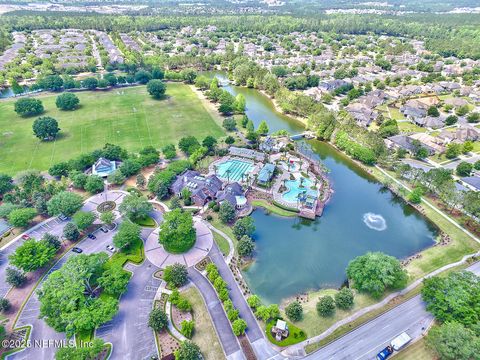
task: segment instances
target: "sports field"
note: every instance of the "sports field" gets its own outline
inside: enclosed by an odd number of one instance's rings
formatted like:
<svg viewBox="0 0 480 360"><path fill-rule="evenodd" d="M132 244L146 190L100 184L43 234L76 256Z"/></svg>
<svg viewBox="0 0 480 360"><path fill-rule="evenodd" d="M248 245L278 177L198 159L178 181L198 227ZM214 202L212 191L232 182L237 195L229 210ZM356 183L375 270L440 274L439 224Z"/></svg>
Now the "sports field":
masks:
<svg viewBox="0 0 480 360"><path fill-rule="evenodd" d="M21 170L30 169L47 170L52 164L72 158L79 154L103 147L105 143L114 143L134 152L149 144L158 148L170 143L177 144L180 138L187 135L195 135L200 141L207 135L218 137L223 136L224 132L221 127L206 110L197 96L187 85L170 82L167 86L167 98L162 100L154 100L148 94L145 86L140 86L106 91L84 92L76 93L80 100L81 107L74 111L59 111L55 105L56 95L39 95L46 110L41 116L50 116L58 120L61 131L56 141L48 142L41 142L33 135L32 124L36 117L26 118L19 117L13 110L15 99L0 101L0 173L14 174Z"/></svg>

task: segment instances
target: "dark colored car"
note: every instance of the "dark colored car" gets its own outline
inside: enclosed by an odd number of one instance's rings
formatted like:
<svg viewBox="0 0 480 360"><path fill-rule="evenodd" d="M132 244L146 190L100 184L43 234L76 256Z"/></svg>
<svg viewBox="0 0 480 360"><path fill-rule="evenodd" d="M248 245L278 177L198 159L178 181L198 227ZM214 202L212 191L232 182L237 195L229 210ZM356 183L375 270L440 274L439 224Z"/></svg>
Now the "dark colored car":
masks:
<svg viewBox="0 0 480 360"><path fill-rule="evenodd" d="M96 236L92 234L88 234L88 236L87 234L88 238L92 239L96 239Z"/></svg>
<svg viewBox="0 0 480 360"><path fill-rule="evenodd" d="M72 250L72 252L78 253L82 253L83 251L83 250L77 247L73 247Z"/></svg>
<svg viewBox="0 0 480 360"><path fill-rule="evenodd" d="M388 358L393 352L393 348L389 345L380 352L377 354L376 359L379 360L384 360Z"/></svg>

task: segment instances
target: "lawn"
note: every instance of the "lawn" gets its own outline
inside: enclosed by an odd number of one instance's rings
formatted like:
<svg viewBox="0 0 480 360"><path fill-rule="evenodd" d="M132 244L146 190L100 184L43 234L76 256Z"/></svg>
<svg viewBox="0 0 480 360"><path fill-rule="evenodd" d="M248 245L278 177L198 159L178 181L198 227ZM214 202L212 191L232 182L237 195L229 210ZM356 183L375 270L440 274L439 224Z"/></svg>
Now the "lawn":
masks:
<svg viewBox="0 0 480 360"><path fill-rule="evenodd" d="M230 246L227 240L221 235L214 231L212 231L214 239L223 255L225 256L229 254L230 248Z"/></svg>
<svg viewBox="0 0 480 360"><path fill-rule="evenodd" d="M192 305L193 312L194 316L195 326L194 334L192 340L194 342L199 346L204 359L211 360L221 359L225 357L216 333L202 297L198 290L191 286L189 289L182 293Z"/></svg>
<svg viewBox="0 0 480 360"><path fill-rule="evenodd" d="M311 337L321 334L331 326L337 322L353 314L362 308L369 306L378 301L364 294L355 293L354 307L350 310L345 311L337 309L336 310L333 316L327 317L323 317L319 316L316 309L316 305L320 297L327 295L334 296L337 290L333 289L324 289L317 291L308 293L308 301L302 304L304 311L303 319L295 324L301 328Z"/></svg>
<svg viewBox="0 0 480 360"><path fill-rule="evenodd" d="M294 217L298 215L297 212L291 211L288 210L275 205L263 199L257 199L252 201L252 206L256 207L260 207L264 208L268 211L277 215L287 217Z"/></svg>
<svg viewBox="0 0 480 360"><path fill-rule="evenodd" d="M407 121L402 121L404 122L398 122L398 125L400 132L406 133L415 132L425 132L426 130L425 128L418 126L415 124L411 122Z"/></svg>
<svg viewBox="0 0 480 360"><path fill-rule="evenodd" d="M50 116L58 120L61 131L56 141L42 142L33 136L32 124L36 117L24 118L18 116L14 111L14 99L0 101L0 150L2 157L0 164L0 171L12 175L22 170L29 169L47 170L50 166L58 162L70 159L76 155L102 147L106 142L117 144L131 151L137 151L148 145L158 148L170 143L177 143L180 138L187 135L194 135L201 140L208 135L219 137L225 133L188 85L170 82L167 86L167 98L163 100L155 100L148 95L145 85L107 91L82 92L76 93L80 100L81 107L74 111L61 111L56 108L55 101L57 94L40 95L36 97L42 100L45 110L44 116Z"/></svg>
<svg viewBox="0 0 480 360"><path fill-rule="evenodd" d="M142 227L150 227L152 228L157 226L156 222L155 221L152 217L147 216L147 217L134 221L136 224Z"/></svg>
<svg viewBox="0 0 480 360"><path fill-rule="evenodd" d="M421 205L426 217L436 225L440 230L449 235L452 241L448 245L442 246L435 246L427 248L421 252L421 257L410 262L407 267L409 275L409 283L443 266L460 260L465 255L474 253L480 248L479 244L461 230L435 211L430 207L423 203ZM381 181L386 181L386 177L378 169L373 168L373 174ZM388 173L393 176L396 175L391 172ZM429 200L430 204L433 201Z"/></svg>
<svg viewBox="0 0 480 360"><path fill-rule="evenodd" d="M142 239L136 239L128 248L128 249L116 252L108 261L106 265L109 266L113 266L117 265L122 266L128 261L129 261L135 264L139 264L143 262L145 256L144 253L144 245Z"/></svg>
<svg viewBox="0 0 480 360"><path fill-rule="evenodd" d="M273 336L271 332L271 328L276 324L272 321L267 324L266 329L266 333L269 341L274 344L278 346L284 347L299 343L306 340L307 336L304 331L299 328L291 323L287 321L289 332L289 336L281 341L277 341Z"/></svg>
<svg viewBox="0 0 480 360"><path fill-rule="evenodd" d="M435 354L426 346L426 342L423 338L418 341L410 345L403 349L399 352L395 353L393 359L398 360L407 360L411 359L420 360L432 360L436 358Z"/></svg>

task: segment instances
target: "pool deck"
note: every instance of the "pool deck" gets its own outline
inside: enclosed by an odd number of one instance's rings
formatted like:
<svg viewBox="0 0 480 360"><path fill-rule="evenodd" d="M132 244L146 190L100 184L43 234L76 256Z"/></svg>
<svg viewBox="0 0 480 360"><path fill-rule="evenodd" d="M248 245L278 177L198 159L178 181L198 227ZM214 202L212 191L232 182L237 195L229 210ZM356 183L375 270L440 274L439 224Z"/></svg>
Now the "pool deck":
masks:
<svg viewBox="0 0 480 360"><path fill-rule="evenodd" d="M263 163L253 161L249 159L246 159L234 156L226 155L228 156L223 157L220 159L215 161L210 164L208 170L209 170L208 175L215 175L222 179L227 179L218 175L218 167L222 164L226 163L226 162L235 160L250 164L254 167L249 171L244 173L247 174L251 177L258 173L263 165ZM231 180L231 182L237 182L241 184L245 184L249 181L242 181L241 179L235 180Z"/></svg>

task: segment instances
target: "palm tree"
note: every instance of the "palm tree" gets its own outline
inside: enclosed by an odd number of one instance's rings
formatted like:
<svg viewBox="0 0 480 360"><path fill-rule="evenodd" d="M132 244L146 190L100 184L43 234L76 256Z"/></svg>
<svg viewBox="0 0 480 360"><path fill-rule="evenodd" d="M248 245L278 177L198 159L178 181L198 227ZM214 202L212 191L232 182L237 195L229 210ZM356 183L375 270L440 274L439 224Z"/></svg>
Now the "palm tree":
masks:
<svg viewBox="0 0 480 360"><path fill-rule="evenodd" d="M231 170L229 169L226 170L227 180L227 184L229 184Z"/></svg>

